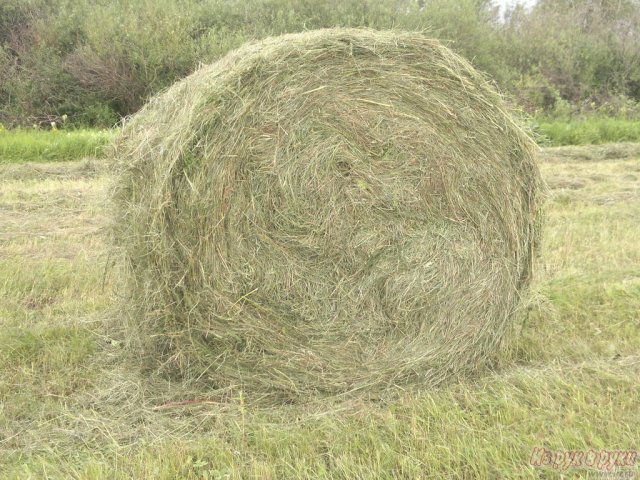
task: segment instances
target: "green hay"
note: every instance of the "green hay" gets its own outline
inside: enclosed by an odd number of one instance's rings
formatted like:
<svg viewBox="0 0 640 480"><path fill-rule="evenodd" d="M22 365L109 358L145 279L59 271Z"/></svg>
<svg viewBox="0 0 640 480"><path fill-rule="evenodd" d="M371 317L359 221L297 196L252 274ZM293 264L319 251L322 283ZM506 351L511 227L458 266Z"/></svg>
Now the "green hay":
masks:
<svg viewBox="0 0 640 480"><path fill-rule="evenodd" d="M537 241L540 176L535 161L535 145L506 112L501 96L468 63L437 42L419 34L349 29L329 29L273 38L238 49L213 65L204 67L155 98L126 124L115 153L120 173L115 185L115 238L128 270L127 300L133 348L155 369L236 395L239 389L251 402L287 402L334 395L376 395L412 384L427 388L482 366L502 346L531 277L532 254Z"/></svg>

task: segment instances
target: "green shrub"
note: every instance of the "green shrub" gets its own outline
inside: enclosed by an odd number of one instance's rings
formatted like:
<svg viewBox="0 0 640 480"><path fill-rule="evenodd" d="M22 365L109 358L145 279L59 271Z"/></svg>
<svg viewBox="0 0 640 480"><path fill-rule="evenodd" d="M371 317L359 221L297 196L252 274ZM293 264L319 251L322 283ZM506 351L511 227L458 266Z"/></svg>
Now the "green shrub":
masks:
<svg viewBox="0 0 640 480"><path fill-rule="evenodd" d="M48 124L66 114L74 125L110 127L118 117L133 113L151 96L196 69L200 63L210 63L250 39L333 26L418 30L444 41L496 81L499 87L531 114L574 113L600 109L602 105L628 104L627 112L637 112L640 95L640 4L633 0L608 1L594 0L539 0L533 9L515 8L503 19L490 0L253 0L131 0L127 2L76 0L4 0L0 6L0 121L8 125Z"/></svg>
<svg viewBox="0 0 640 480"><path fill-rule="evenodd" d="M538 0L537 4L529 14L522 7L512 12L503 28L502 35L505 42L501 52L506 62L516 73L505 87L519 93L518 82L526 75L536 77L540 93L549 88L558 92L559 97L576 105L586 102L604 103L617 96L626 96L640 102L640 58L637 54L640 49L640 3L632 0L608 1L586 0ZM553 103L536 105L547 112L554 107Z"/></svg>

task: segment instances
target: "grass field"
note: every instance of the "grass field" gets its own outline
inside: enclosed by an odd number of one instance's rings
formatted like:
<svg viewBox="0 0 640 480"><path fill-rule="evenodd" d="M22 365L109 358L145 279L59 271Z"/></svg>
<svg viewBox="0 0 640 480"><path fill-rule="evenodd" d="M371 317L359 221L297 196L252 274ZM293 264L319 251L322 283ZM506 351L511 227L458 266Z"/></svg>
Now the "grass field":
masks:
<svg viewBox="0 0 640 480"><path fill-rule="evenodd" d="M640 441L640 143L547 149L542 153L542 169L549 187L545 236L528 316L516 335L507 359L482 375L429 392L410 392L394 400L290 406L267 410L252 409L250 399L240 397L222 401L204 391L139 373L135 359L125 354L124 339L117 321L117 266L107 271L106 200L110 172L97 160L61 163L0 165L0 478L102 479L345 478L452 478L637 478L638 466L619 476L595 470L543 469L529 465L533 447L574 450L638 450Z"/></svg>

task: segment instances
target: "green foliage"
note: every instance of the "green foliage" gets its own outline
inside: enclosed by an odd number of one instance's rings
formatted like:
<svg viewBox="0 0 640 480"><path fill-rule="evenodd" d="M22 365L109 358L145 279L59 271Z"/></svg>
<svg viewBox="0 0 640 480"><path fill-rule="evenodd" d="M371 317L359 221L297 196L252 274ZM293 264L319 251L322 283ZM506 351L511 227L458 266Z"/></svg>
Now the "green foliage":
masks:
<svg viewBox="0 0 640 480"><path fill-rule="evenodd" d="M85 40L65 57L65 68L82 89L109 103L117 113L124 115L137 110L148 96L190 72L198 62L198 47L191 36L193 15L190 5L165 1L138 0L130 2L107 2L90 7L91 15L84 15L79 24Z"/></svg>
<svg viewBox="0 0 640 480"><path fill-rule="evenodd" d="M590 0L562 1L540 0L531 11L516 7L503 19L490 0L253 0L133 0L129 1L51 0L4 0L0 5L0 121L10 125L48 124L66 114L75 125L110 127L118 117L133 113L151 96L197 68L200 63L210 63L246 41L279 34L333 26L361 26L379 29L396 28L421 31L448 42L452 48L486 72L529 113L552 114L561 101L571 106L571 113L583 112L586 105L616 104L618 97L640 102L640 3L632 0Z"/></svg>
<svg viewBox="0 0 640 480"><path fill-rule="evenodd" d="M515 74L505 87L520 97L525 92L517 84L527 78L536 78L534 84L544 98L528 106L533 109L552 111L556 100L563 99L575 105L587 102L604 103L617 96L628 96L636 102L640 101L640 37L640 3L628 0L615 1L607 0L584 0L572 1L540 0L530 14L522 9L517 9L511 13L502 33L506 43L502 52Z"/></svg>

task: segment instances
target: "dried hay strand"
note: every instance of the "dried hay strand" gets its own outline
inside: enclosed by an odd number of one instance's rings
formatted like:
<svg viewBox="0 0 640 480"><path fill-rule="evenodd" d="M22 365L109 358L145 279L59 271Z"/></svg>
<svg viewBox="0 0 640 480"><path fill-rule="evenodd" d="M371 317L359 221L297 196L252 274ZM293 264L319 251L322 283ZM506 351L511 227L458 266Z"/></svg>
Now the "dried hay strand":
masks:
<svg viewBox="0 0 640 480"><path fill-rule="evenodd" d="M463 373L475 371L502 346L531 277L532 258L538 238L540 176L535 159L536 146L508 113L498 92L466 61L423 34L355 29L328 29L278 37L243 46L216 63L200 69L155 98L125 125L115 152L119 172L114 190L116 243L126 263L129 315L136 327L131 334L149 366L178 377L202 382L210 388L240 390L253 401L286 402L338 395L373 395L414 384L426 389Z"/></svg>

